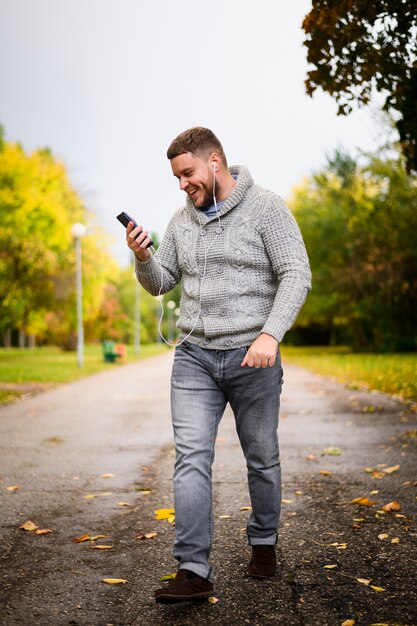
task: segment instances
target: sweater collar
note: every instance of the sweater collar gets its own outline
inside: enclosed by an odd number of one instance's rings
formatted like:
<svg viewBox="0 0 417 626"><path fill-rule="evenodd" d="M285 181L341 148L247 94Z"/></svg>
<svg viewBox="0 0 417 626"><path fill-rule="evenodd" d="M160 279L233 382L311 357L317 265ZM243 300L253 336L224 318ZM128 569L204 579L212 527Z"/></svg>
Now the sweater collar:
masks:
<svg viewBox="0 0 417 626"><path fill-rule="evenodd" d="M253 184L253 180L249 171L245 166L239 165L234 165L229 168L230 173L237 176L236 184L220 210L218 216L222 216L241 202L244 198L248 190ZM195 221L205 223L217 218L217 215L208 219L204 212L200 209L196 209L190 197L187 196L186 201L186 205Z"/></svg>

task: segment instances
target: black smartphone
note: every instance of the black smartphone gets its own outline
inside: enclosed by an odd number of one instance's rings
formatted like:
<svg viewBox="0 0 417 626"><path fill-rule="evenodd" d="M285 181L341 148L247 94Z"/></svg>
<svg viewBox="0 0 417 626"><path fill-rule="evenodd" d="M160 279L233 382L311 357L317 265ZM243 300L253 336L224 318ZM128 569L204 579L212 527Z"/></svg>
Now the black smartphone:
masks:
<svg viewBox="0 0 417 626"><path fill-rule="evenodd" d="M137 223L135 219L134 219L125 212L121 212L118 216L117 214L117 218L127 229L127 227L130 221L131 222L135 225L136 228L137 224ZM153 245L153 242L151 238L150 241L146 247L148 248L149 247ZM142 230L141 232L138 234L141 234Z"/></svg>

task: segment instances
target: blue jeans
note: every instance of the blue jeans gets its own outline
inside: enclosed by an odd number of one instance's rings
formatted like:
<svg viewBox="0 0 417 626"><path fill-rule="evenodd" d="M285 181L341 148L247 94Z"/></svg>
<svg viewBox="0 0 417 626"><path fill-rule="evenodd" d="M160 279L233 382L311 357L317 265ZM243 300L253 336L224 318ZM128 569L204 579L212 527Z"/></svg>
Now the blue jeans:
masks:
<svg viewBox="0 0 417 626"><path fill-rule="evenodd" d="M174 476L174 502L176 514L176 539L173 552L174 556L180 563L180 569L188 569L205 578L211 579L212 575L209 563L213 534L212 490L211 481L215 442L219 423L228 401L233 411L238 435L246 459L252 511L247 524L247 534L250 545L276 544L281 502L281 476L277 430L282 377L282 370L279 353L274 367L262 368L240 367L247 348L216 350L204 349L192 343L185 342L176 348L171 383L171 401L176 457Z"/></svg>

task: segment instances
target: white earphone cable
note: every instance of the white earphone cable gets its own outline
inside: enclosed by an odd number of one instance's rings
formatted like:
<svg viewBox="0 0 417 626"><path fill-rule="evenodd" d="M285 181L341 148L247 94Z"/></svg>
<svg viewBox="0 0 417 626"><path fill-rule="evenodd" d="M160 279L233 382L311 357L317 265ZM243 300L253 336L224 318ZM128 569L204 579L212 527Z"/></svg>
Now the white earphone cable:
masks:
<svg viewBox="0 0 417 626"><path fill-rule="evenodd" d="M163 287L163 269L159 259L154 256L155 259L159 265L161 273L161 284L159 289L158 298L160 303L161 313L158 323L158 332L162 340L170 347L175 347L180 345L192 334L196 327L200 316L202 303L202 287L204 279L206 275L207 263L207 258L208 252L221 232L221 226L215 191L215 179L216 165L214 161L213 166L213 197L218 223L218 229L211 245L207 249L205 241L203 226L197 209L197 213L204 250L204 263L200 283L199 306L197 314L192 328L186 336L182 338L180 342L172 343L163 336L162 329L162 323L164 315L163 297L162 293ZM155 248L151 245L151 250L156 254Z"/></svg>

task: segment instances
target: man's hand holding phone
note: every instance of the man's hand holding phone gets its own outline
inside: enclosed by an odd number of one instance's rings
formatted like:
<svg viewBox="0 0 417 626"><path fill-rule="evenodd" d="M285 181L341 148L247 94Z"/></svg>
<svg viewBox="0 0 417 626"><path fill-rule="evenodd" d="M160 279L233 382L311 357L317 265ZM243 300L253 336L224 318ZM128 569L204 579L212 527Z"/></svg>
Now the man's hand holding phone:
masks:
<svg viewBox="0 0 417 626"><path fill-rule="evenodd" d="M144 230L141 225L136 225L131 220L126 227L126 239L128 247L133 251L135 255L140 261L145 262L150 258L151 254L149 250L147 249L149 245L152 245L152 241L148 234L148 231Z"/></svg>
<svg viewBox="0 0 417 626"><path fill-rule="evenodd" d="M130 215L125 212L121 212L116 218L126 227L126 239L128 247L133 251L139 260L145 262L150 258L150 252L146 249L154 244L147 231L144 231L142 226L138 225L134 219Z"/></svg>

